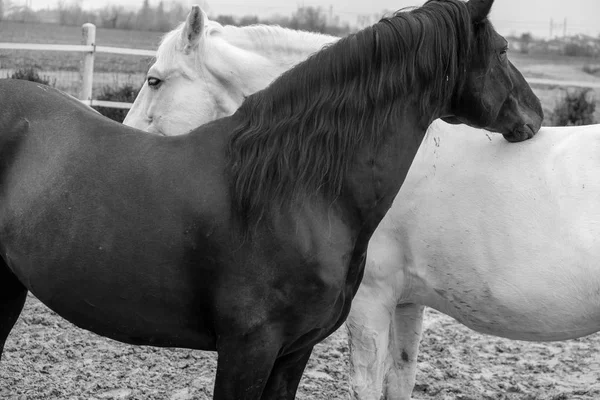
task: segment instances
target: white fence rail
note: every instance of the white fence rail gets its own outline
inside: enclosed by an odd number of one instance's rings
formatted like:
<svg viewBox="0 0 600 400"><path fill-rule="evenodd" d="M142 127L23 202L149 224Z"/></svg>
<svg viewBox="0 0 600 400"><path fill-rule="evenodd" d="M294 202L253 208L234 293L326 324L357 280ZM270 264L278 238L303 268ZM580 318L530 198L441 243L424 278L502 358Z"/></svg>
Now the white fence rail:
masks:
<svg viewBox="0 0 600 400"><path fill-rule="evenodd" d="M70 52L80 52L84 54L84 57L81 70L82 83L79 98L84 104L102 107L126 109L131 108L132 103L105 101L92 99L92 89L94 69L94 57L96 53L103 53L149 57L154 57L156 53L154 50L146 50L125 48L106 46L96 46L96 26L90 23L87 23L82 26L82 32L83 36L81 45L41 44L0 42L0 49L9 50L57 51Z"/></svg>
<svg viewBox="0 0 600 400"><path fill-rule="evenodd" d="M591 88L596 89L600 89L600 83L596 82L577 81L563 80L557 80L538 78L525 78L529 84L536 84L552 86L573 87Z"/></svg>
<svg viewBox="0 0 600 400"><path fill-rule="evenodd" d="M106 101L96 100L92 99L92 91L94 60L95 53L104 53L150 57L154 57L157 53L152 50L145 50L104 46L96 46L96 26L90 23L87 23L82 26L83 37L81 45L38 44L24 43L4 43L0 42L0 49L13 50L56 51L79 52L84 53L84 58L81 70L82 82L79 100L88 105L113 108L127 109L131 108L132 103ZM530 84L537 84L553 86L559 86L582 87L600 89L600 83L580 81L568 81L533 78L526 78Z"/></svg>

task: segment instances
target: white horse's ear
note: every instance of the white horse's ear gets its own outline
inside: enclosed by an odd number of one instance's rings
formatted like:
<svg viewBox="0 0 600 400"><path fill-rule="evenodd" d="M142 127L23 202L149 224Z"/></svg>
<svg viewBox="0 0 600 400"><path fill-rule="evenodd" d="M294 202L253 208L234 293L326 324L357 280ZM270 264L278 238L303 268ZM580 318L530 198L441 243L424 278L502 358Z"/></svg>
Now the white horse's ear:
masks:
<svg viewBox="0 0 600 400"><path fill-rule="evenodd" d="M467 4L471 17L471 21L474 23L478 23L484 20L488 15L495 0L468 0Z"/></svg>
<svg viewBox="0 0 600 400"><path fill-rule="evenodd" d="M187 17L182 33L185 52L188 53L198 46L204 34L205 24L207 17L204 11L197 5L193 5L191 10Z"/></svg>

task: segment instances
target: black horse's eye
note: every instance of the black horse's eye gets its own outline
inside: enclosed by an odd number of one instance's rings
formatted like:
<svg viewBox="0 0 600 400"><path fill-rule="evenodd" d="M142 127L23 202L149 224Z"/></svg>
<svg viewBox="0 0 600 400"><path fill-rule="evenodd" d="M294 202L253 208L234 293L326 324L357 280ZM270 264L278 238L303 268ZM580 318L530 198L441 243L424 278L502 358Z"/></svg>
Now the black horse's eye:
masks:
<svg viewBox="0 0 600 400"><path fill-rule="evenodd" d="M504 61L507 57L508 48L504 48L499 52L499 56L500 60Z"/></svg>
<svg viewBox="0 0 600 400"><path fill-rule="evenodd" d="M155 88L156 88L160 85L162 81L159 79L155 77L148 77L147 80L149 86Z"/></svg>

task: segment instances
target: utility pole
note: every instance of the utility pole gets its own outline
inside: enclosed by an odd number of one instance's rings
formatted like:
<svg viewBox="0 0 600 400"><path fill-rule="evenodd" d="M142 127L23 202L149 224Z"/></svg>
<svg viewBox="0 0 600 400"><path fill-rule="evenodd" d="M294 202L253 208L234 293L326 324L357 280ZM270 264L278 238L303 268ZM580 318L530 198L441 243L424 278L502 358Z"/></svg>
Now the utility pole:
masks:
<svg viewBox="0 0 600 400"><path fill-rule="evenodd" d="M553 37L553 20L551 17L550 22L550 39L554 38Z"/></svg>
<svg viewBox="0 0 600 400"><path fill-rule="evenodd" d="M564 20L563 31L563 37L566 38L567 34L567 19L566 16Z"/></svg>

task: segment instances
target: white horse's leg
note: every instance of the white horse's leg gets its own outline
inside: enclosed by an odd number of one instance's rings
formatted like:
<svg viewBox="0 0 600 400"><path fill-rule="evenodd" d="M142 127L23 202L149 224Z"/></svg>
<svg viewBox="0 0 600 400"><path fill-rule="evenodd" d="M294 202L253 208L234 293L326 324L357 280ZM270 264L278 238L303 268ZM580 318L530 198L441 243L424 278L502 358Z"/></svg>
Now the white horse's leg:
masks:
<svg viewBox="0 0 600 400"><path fill-rule="evenodd" d="M395 305L389 305L379 301L376 295L371 298L366 294L362 296L357 295L354 300L350 314L346 321L348 331L350 355L350 368L351 372L350 381L351 386L350 391L352 399L361 400L380 400L383 393L383 383L386 372L391 367L390 358L388 352L393 309ZM367 292L362 287L359 291Z"/></svg>
<svg viewBox="0 0 600 400"><path fill-rule="evenodd" d="M415 304L405 304L396 306L394 318L394 324L390 333L389 350L393 360L392 367L388 369L385 379L384 398L388 400L410 400L415 381L417 366L417 360L422 331L424 306Z"/></svg>

